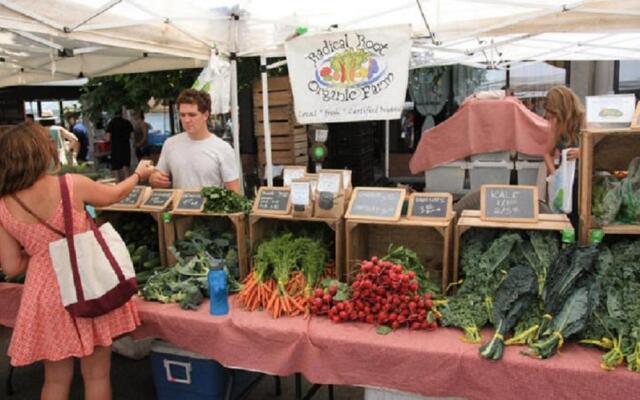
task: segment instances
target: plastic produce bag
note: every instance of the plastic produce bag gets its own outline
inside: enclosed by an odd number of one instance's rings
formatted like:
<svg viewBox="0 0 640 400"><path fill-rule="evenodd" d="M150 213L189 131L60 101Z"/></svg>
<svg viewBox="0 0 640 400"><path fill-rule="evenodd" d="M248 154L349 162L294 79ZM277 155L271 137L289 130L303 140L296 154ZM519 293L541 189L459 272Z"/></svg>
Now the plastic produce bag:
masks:
<svg viewBox="0 0 640 400"><path fill-rule="evenodd" d="M621 205L617 220L624 223L635 224L640 222L640 157L636 157L631 162L628 169L628 176L622 180L620 190L621 196Z"/></svg>
<svg viewBox="0 0 640 400"><path fill-rule="evenodd" d="M554 213L563 213L568 214L572 212L573 183L575 178L576 160L568 160L567 157L569 149L564 149L562 152L561 165L555 172L555 173L547 178L549 185L548 190L550 207Z"/></svg>
<svg viewBox="0 0 640 400"><path fill-rule="evenodd" d="M609 224L613 222L618 214L622 202L621 191L621 183L612 175L607 173L604 175L596 175L593 177L592 196L592 214L600 224Z"/></svg>

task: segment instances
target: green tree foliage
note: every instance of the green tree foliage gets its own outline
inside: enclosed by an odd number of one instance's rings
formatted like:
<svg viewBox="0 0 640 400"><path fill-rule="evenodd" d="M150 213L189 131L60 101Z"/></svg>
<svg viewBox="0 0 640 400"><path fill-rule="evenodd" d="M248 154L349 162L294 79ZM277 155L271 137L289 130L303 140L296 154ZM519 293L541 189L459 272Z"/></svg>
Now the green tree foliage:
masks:
<svg viewBox="0 0 640 400"><path fill-rule="evenodd" d="M176 98L180 91L191 86L199 74L200 69L185 69L181 70L162 71L132 74L117 75L95 78L91 78L87 84L82 88L82 94L80 100L83 106L83 112L93 121L98 119L102 111L113 113L122 106L132 109L148 111L148 99L153 98L157 101L165 103Z"/></svg>

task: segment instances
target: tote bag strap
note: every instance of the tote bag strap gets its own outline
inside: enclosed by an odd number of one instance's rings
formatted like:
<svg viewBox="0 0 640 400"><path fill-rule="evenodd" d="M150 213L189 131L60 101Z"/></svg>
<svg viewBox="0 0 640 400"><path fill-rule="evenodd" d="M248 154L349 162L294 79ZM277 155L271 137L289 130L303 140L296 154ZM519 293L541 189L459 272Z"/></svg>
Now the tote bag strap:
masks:
<svg viewBox="0 0 640 400"><path fill-rule="evenodd" d="M85 300L80 276L79 272L77 256L74 239L72 207L69 189L66 176L59 176L59 180L63 206L64 223L65 227L66 237L69 253L75 289L78 302L82 302ZM95 237L116 275L119 282L125 281L124 275L108 246L102 234L97 227L94 220L87 214L90 227Z"/></svg>

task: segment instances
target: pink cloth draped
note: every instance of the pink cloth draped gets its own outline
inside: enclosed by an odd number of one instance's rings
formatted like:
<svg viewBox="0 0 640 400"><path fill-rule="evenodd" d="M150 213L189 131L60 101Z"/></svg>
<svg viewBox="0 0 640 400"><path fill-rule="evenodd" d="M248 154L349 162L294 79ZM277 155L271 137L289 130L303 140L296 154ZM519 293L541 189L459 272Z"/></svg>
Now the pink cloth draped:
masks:
<svg viewBox="0 0 640 400"><path fill-rule="evenodd" d="M532 155L544 155L550 133L549 125L546 120L529 110L516 97L507 97L503 99L481 99L471 98L464 103L453 116L437 126L424 132L409 165L412 174L416 174L442 164L461 159L474 154L503 151L516 151Z"/></svg>
<svg viewBox="0 0 640 400"><path fill-rule="evenodd" d="M217 360L226 366L283 375L301 371L309 381L316 383L364 386L389 389L429 396L447 396L478 400L486 399L503 400L571 399L582 400L599 399L618 400L637 398L640 391L640 375L620 367L608 373L599 367L602 352L570 343L565 345L559 354L549 360L539 360L519 354L523 347L507 347L503 359L495 363L479 358L478 347L461 342L462 331L440 327L434 332L399 330L388 335L378 335L371 325L359 323L334 324L322 317L305 320L299 317L274 320L265 312L248 312L239 308L232 296L229 315L216 317L209 314L209 305L206 300L197 311L185 311L175 304L162 304L135 300L143 324L133 334L135 338L154 337L170 342L179 347ZM19 285L0 284L0 324L11 326L16 312L12 299L19 298ZM491 332L484 329L483 336L488 341Z"/></svg>

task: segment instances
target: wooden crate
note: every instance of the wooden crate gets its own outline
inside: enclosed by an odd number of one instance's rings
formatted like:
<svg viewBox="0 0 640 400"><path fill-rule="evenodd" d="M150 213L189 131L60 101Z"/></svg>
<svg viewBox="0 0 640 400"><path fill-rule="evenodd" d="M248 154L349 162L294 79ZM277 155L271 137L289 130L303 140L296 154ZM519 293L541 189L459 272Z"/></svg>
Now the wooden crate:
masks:
<svg viewBox="0 0 640 400"><path fill-rule="evenodd" d="M272 148L271 155L273 165L274 164L299 165L306 165L308 160L308 155L306 143L302 143L300 144L296 144L288 149L278 149ZM258 160L262 165L266 164L266 153L264 147L258 146Z"/></svg>
<svg viewBox="0 0 640 400"><path fill-rule="evenodd" d="M345 271L344 266L344 219L338 218L294 217L290 215L276 215L252 214L250 217L249 229L250 233L252 255L256 248L264 239L268 238L269 233L273 232L279 228L290 226L292 224L303 222L308 222L327 225L335 232L334 240L335 245L334 258L336 271L335 272L337 278L343 280ZM250 264L253 265L253 260Z"/></svg>
<svg viewBox="0 0 640 400"><path fill-rule="evenodd" d="M288 121L275 121L277 122L270 121L271 133L272 137L281 136L289 136L298 134L302 133L306 133L306 129L304 125L299 125L293 119ZM256 123L255 136L260 137L264 137L264 125L261 123Z"/></svg>
<svg viewBox="0 0 640 400"><path fill-rule="evenodd" d="M235 231L238 256L238 264L240 279L243 279L248 274L248 256L247 248L248 244L247 227L247 216L243 213L222 214L208 213L200 213L196 214L177 211L171 211L171 222L165 232L165 237L167 252L167 261L169 266L175 265L176 259L169 249L178 240L184 239L185 233L192 226L196 219L207 219L207 223L216 224L229 224Z"/></svg>
<svg viewBox="0 0 640 400"><path fill-rule="evenodd" d="M269 118L270 122L291 121L296 122L296 119L294 110L293 105L285 105L281 106L269 106ZM254 109L254 122L262 124L264 120L263 108L261 106Z"/></svg>
<svg viewBox="0 0 640 400"><path fill-rule="evenodd" d="M486 221L480 220L480 210L464 210L458 220L454 230L453 261L452 283L458 281L459 277L459 268L460 248L461 238L464 233L471 228L507 229L520 230L552 230L561 233L563 229L571 229L573 228L568 218L565 214L539 214L539 220L535 223Z"/></svg>
<svg viewBox="0 0 640 400"><path fill-rule="evenodd" d="M596 228L601 228L605 234L640 234L640 225L611 225L601 226L592 216L591 200L592 192L592 179L594 171L602 170L609 171L626 170L631 160L636 157L640 156L640 128L630 129L610 129L586 130L581 133L579 173L580 184L579 203L580 227L579 238L582 243L588 243L591 229Z"/></svg>
<svg viewBox="0 0 640 400"><path fill-rule="evenodd" d="M443 293L449 282L450 251L454 222L454 218L444 221L425 221L409 220L403 217L398 221L346 220L346 263L348 280L352 280L354 267L358 265L361 260L376 256L382 257L387 253L390 244L405 246L417 253L422 263L431 277L440 281Z"/></svg>
<svg viewBox="0 0 640 400"><path fill-rule="evenodd" d="M112 222L116 219L121 218L127 218L127 214L146 214L150 216L157 225L158 243L158 250L162 266L167 267L168 263L166 241L166 234L168 227L162 217L163 212L152 212L144 210L120 207L114 206L110 207L96 208L97 213L96 224L100 225L106 222Z"/></svg>

